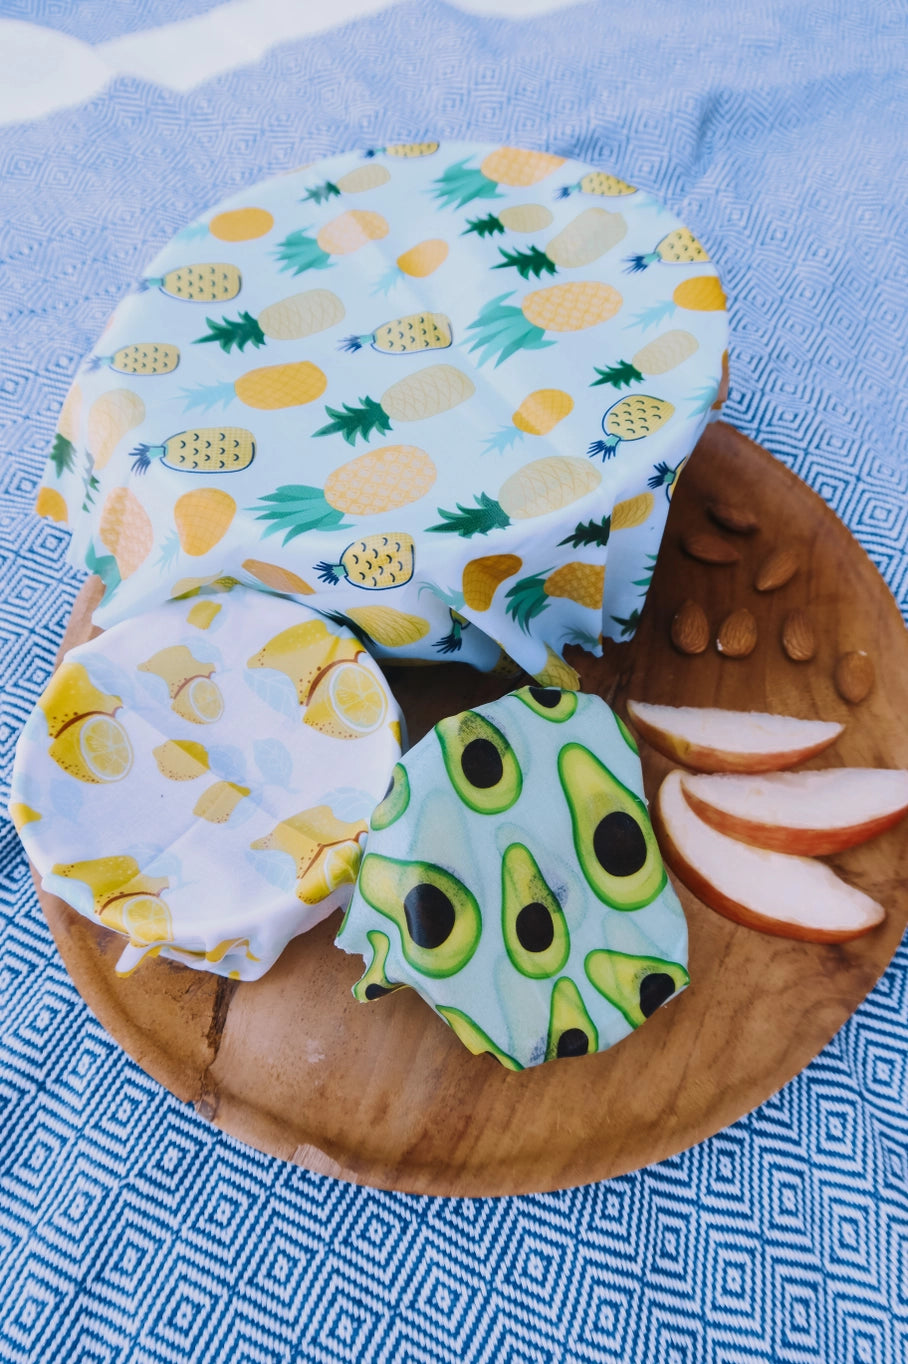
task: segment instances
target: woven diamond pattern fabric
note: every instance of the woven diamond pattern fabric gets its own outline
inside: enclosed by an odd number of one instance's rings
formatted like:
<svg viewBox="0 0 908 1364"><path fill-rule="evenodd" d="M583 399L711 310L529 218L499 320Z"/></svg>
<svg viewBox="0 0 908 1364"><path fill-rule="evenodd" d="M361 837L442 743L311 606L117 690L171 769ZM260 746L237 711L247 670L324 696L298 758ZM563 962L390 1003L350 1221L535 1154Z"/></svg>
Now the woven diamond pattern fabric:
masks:
<svg viewBox="0 0 908 1364"><path fill-rule="evenodd" d="M66 532L31 513L59 408L78 363L154 252L204 208L244 186L328 154L418 138L500 140L596 163L652 192L708 243L729 297L731 382L725 417L767 447L823 496L866 548L905 614L908 606L906 399L905 13L843 0L698 5L589 3L514 21L413 0L316 35L278 44L262 58L184 91L123 75L77 108L0 128L2 361L0 365L0 528L3 808L16 738L46 681L81 577L65 563ZM143 1074L86 1011L53 946L13 827L0 829L0 1360L105 1364L192 1361L436 1364L905 1364L908 1354L908 952L904 945L874 991L824 1052L777 1096L724 1132L660 1166L590 1187L519 1199L439 1200L355 1188L266 1158L216 1131ZM89 44L206 8L165 3L117 7L3 0L0 16L70 31Z"/></svg>

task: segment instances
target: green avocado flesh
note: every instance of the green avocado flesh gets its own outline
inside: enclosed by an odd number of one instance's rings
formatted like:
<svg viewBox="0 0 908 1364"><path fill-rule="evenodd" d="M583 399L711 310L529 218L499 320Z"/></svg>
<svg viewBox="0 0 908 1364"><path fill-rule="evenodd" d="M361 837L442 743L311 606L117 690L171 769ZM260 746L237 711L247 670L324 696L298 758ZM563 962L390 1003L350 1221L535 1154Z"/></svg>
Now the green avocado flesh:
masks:
<svg viewBox="0 0 908 1364"><path fill-rule="evenodd" d="M519 689L513 693L536 714L551 721L562 722L568 719L575 713L577 706L577 693L556 688L530 685Z"/></svg>
<svg viewBox="0 0 908 1364"><path fill-rule="evenodd" d="M382 800L372 813L371 826L374 830L383 830L395 822L407 809L410 798L410 791L407 773L403 765L399 763L394 766L388 788Z"/></svg>
<svg viewBox="0 0 908 1364"><path fill-rule="evenodd" d="M437 1006L437 1011L446 1021L466 1048L475 1055L489 1053L506 1068L515 1071L524 1069L519 1063L499 1048L477 1024L461 1011L453 1007Z"/></svg>
<svg viewBox="0 0 908 1364"><path fill-rule="evenodd" d="M435 726L447 773L457 793L468 807L481 814L498 814L508 809L518 800L522 787L522 775L515 755L505 736L484 717L473 711L466 711L458 715L444 719Z"/></svg>
<svg viewBox="0 0 908 1364"><path fill-rule="evenodd" d="M386 974L387 957L390 947L390 940L387 935L377 930L371 930L366 933L373 952L372 961L362 977L353 987L352 993L359 1002L369 1002L399 989L406 988L404 984L390 981Z"/></svg>
<svg viewBox="0 0 908 1364"><path fill-rule="evenodd" d="M561 970L570 954L570 936L560 902L546 882L533 856L523 844L513 843L505 851L502 861L502 928L506 948L511 961L520 973L531 978L546 978Z"/></svg>
<svg viewBox="0 0 908 1364"><path fill-rule="evenodd" d="M558 1058L590 1054L598 1051L598 1033L586 1010L578 988L569 977L561 977L553 986L547 1044L545 1057L546 1061Z"/></svg>
<svg viewBox="0 0 908 1364"><path fill-rule="evenodd" d="M639 749L635 738L625 722L621 718L618 714L613 712L618 729L622 737L630 748L635 754L639 754Z"/></svg>
<svg viewBox="0 0 908 1364"><path fill-rule="evenodd" d="M558 758L559 778L570 810L576 853L586 880L598 898L618 910L627 911L639 909L654 900L666 884L666 874L644 803L630 791L584 746L572 742L561 749Z"/></svg>
<svg viewBox="0 0 908 1364"><path fill-rule="evenodd" d="M634 1028L638 1027L664 1003L690 982L688 972L682 965L655 957L635 956L603 949L590 952L585 959L586 974L595 988L619 1010Z"/></svg>
<svg viewBox="0 0 908 1364"><path fill-rule="evenodd" d="M396 924L400 932L404 956L413 968L429 977L448 977L463 969L478 946L482 930L480 909L472 893L452 874L428 862L403 861L368 852L362 861L358 889L369 904Z"/></svg>

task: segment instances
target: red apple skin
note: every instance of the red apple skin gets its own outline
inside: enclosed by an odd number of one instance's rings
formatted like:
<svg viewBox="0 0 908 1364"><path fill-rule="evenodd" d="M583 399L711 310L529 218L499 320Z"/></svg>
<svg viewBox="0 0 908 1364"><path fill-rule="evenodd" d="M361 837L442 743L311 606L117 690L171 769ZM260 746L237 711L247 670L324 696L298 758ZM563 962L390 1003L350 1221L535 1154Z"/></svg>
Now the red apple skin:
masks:
<svg viewBox="0 0 908 1364"><path fill-rule="evenodd" d="M682 779L682 788L687 802L695 814L714 829L751 846L792 855L819 856L837 853L867 841L886 831L904 817L906 809L902 808L860 824L832 829L789 828L747 820L711 805L690 791Z"/></svg>
<svg viewBox="0 0 908 1364"><path fill-rule="evenodd" d="M651 812L652 824L664 861L683 883L692 892L707 906L724 917L742 926L786 939L822 944L840 943L864 936L879 925L870 922L860 930L824 930L816 927L806 928L794 923L781 921L764 916L730 898L720 891L681 854L671 837L662 819L658 795Z"/></svg>
<svg viewBox="0 0 908 1364"><path fill-rule="evenodd" d="M756 773L786 770L822 751L836 741L838 734L796 749L778 752L736 753L691 743L640 718L633 708L633 702L628 702L628 711L631 721L639 735L655 749L667 757L694 771L706 773L734 772L739 773Z"/></svg>

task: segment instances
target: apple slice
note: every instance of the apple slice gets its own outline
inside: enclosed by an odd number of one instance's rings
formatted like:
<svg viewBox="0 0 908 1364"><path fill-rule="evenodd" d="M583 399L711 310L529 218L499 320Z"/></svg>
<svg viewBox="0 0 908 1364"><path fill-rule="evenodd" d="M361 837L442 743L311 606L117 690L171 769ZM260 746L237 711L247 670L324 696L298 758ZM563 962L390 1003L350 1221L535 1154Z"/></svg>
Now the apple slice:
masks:
<svg viewBox="0 0 908 1364"><path fill-rule="evenodd" d="M715 830L754 846L784 853L811 856L834 853L864 842L891 827L908 811L908 771L865 768L840 768L820 771L778 772L759 775L682 775L681 786L692 810Z"/></svg>
<svg viewBox="0 0 908 1364"><path fill-rule="evenodd" d="M683 793L681 771L672 771L663 781L656 800L654 827L664 859L681 880L710 908L740 924L779 936L821 943L841 942L867 933L884 918L884 908L860 891L839 879L825 864L811 859L751 847L712 829L693 812Z"/></svg>
<svg viewBox="0 0 908 1364"><path fill-rule="evenodd" d="M627 704L628 713L640 735L658 751L692 769L703 772L764 772L789 768L826 748L838 738L844 727L840 723L800 719L757 712L743 712L707 707L673 707L629 700Z"/></svg>

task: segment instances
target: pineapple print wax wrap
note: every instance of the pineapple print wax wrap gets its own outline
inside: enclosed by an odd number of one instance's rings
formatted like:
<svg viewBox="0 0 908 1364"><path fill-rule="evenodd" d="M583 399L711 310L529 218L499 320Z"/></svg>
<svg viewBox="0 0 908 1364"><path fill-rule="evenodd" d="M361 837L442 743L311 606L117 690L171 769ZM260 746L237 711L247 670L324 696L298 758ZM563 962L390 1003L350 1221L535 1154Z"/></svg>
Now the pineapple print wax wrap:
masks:
<svg viewBox="0 0 908 1364"><path fill-rule="evenodd" d="M66 398L39 499L39 511L72 525L72 561L100 575L107 591L94 619L105 628L226 573L247 586L291 594L348 622L378 657L436 659L451 655L489 670L506 654L543 682L571 681L560 655L568 642L601 652L601 636L629 638L642 609L676 480L705 423L719 411L727 384L725 298L705 247L651 196L618 178L554 154L503 147L429 142L344 154L243 191L178 234L150 265L135 292L121 303Z"/></svg>
<svg viewBox="0 0 908 1364"><path fill-rule="evenodd" d="M489 1052L508 1069L520 1069L549 1060L601 1051L619 1041L688 983L686 921L664 869L645 805L640 764L631 734L598 696L530 685L492 703L441 721L396 765L387 793L373 814L358 883L336 942L365 959L366 971L353 990L360 1002L372 1001L406 985L416 989L473 1053Z"/></svg>
<svg viewBox="0 0 908 1364"><path fill-rule="evenodd" d="M358 869L370 812L381 797L402 745L401 716L374 660L350 632L281 597L249 591L225 581L121 624L68 653L20 735L9 810L44 888L125 938L118 970L125 974L149 953L237 979L257 979L273 964L289 940L347 904Z"/></svg>

